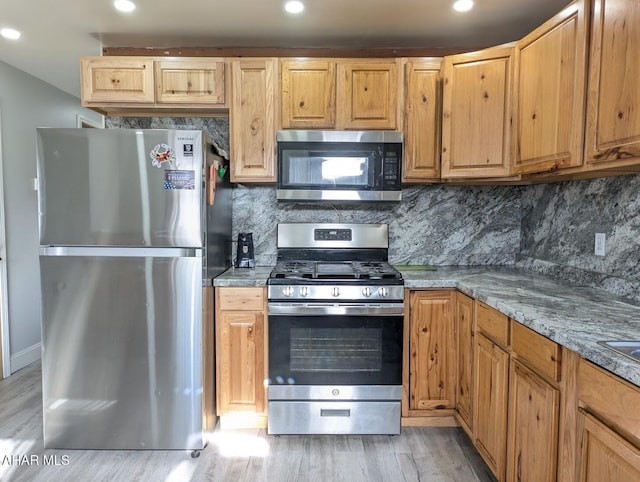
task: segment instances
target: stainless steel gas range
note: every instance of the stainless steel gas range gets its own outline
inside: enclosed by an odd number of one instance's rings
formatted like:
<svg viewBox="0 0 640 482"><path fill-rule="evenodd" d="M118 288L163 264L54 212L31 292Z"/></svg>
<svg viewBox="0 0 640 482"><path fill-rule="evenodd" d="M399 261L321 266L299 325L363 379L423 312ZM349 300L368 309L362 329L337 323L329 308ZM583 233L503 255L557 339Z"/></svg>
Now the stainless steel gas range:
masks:
<svg viewBox="0 0 640 482"><path fill-rule="evenodd" d="M402 275L388 263L388 226L384 224L278 224L278 261L268 280L269 351L268 434L398 434L400 430L402 383L403 298L404 290Z"/></svg>

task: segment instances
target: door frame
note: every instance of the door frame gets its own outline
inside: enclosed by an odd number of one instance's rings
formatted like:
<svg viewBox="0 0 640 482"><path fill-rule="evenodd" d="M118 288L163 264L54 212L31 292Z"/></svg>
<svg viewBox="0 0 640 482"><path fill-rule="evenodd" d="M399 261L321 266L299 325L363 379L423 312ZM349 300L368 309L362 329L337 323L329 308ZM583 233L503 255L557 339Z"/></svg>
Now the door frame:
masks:
<svg viewBox="0 0 640 482"><path fill-rule="evenodd" d="M0 378L6 378L11 375L10 366L9 327L8 304L7 273L6 239L5 232L5 228L4 193L3 189L4 185L3 175L2 124L2 106L0 103L0 258L3 258L0 262L0 362L1 374Z"/></svg>

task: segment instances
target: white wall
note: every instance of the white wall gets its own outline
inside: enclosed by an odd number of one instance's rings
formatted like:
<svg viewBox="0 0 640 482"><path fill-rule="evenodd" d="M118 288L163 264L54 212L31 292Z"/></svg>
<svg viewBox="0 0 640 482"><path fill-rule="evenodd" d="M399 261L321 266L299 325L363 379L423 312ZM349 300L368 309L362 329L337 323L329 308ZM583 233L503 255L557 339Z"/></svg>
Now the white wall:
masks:
<svg viewBox="0 0 640 482"><path fill-rule="evenodd" d="M40 127L75 127L78 113L93 122L100 122L100 114L80 107L80 100L28 74L0 61L0 91L3 172L4 176L4 195L8 282L9 341L11 360L11 373L40 358L40 286L38 252L37 194L32 185L36 174L36 147L35 128Z"/></svg>

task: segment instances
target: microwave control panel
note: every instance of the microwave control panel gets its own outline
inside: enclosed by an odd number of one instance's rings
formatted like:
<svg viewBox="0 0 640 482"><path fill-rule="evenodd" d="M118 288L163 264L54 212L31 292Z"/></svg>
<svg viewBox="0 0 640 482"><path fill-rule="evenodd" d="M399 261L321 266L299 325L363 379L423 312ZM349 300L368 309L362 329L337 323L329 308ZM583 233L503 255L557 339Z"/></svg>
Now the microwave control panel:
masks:
<svg viewBox="0 0 640 482"><path fill-rule="evenodd" d="M382 171L385 186L395 186L400 184L400 172L401 160L396 150L386 150L383 159L383 173Z"/></svg>

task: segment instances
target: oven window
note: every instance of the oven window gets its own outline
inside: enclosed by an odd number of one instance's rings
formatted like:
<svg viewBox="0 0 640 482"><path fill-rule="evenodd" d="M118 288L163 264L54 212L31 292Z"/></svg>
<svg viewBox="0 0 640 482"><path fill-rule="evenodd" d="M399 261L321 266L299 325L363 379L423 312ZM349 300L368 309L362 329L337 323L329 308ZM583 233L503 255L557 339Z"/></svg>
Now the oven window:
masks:
<svg viewBox="0 0 640 482"><path fill-rule="evenodd" d="M381 341L382 329L376 328L292 328L290 332L291 348L291 371L322 372L320 371L343 372L361 371L378 372L382 369L382 345Z"/></svg>
<svg viewBox="0 0 640 482"><path fill-rule="evenodd" d="M321 315L317 316L295 315L269 315L269 376L271 384L330 385L401 385L402 375L402 338L403 316L355 316Z"/></svg>

